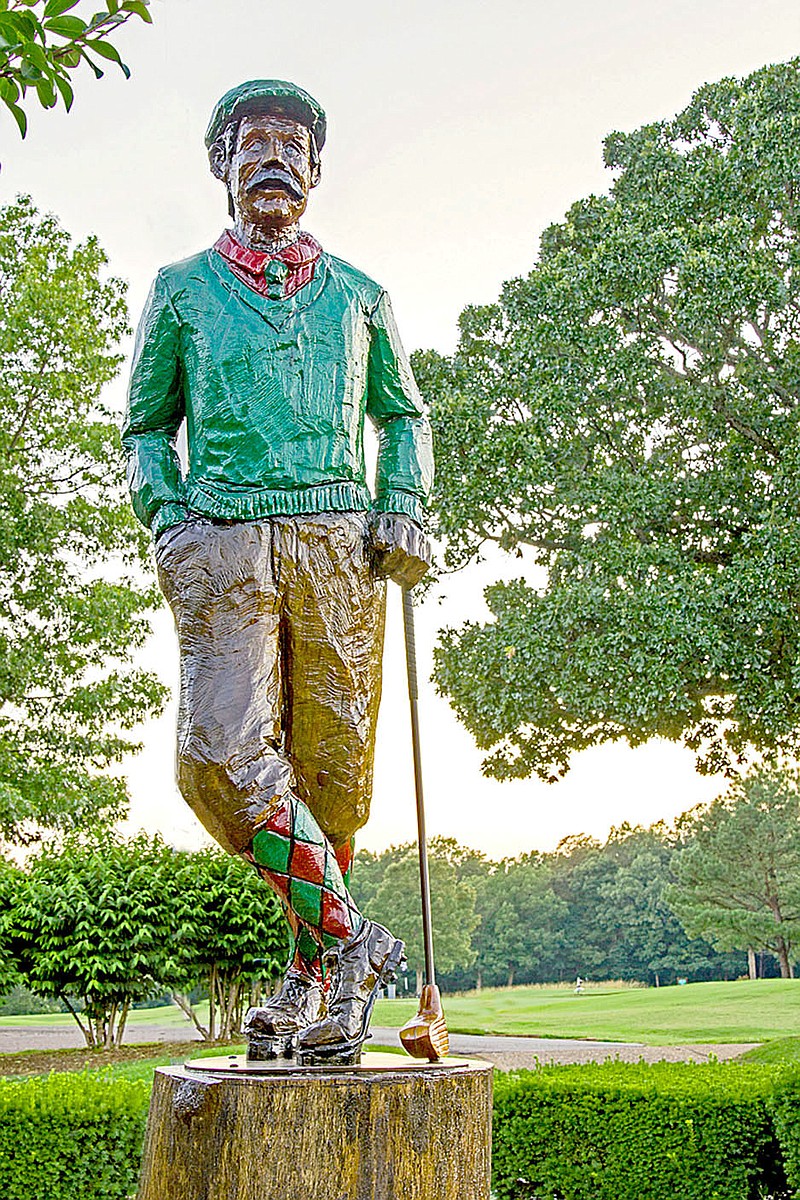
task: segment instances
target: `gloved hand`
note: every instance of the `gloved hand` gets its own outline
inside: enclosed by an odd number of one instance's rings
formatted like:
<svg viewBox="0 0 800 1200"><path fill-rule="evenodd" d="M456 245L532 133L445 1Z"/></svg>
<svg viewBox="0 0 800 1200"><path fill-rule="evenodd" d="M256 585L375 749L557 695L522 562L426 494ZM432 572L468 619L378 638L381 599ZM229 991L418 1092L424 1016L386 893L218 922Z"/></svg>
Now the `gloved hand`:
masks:
<svg viewBox="0 0 800 1200"><path fill-rule="evenodd" d="M402 587L411 588L421 580L431 565L432 553L428 539L420 526L410 518L401 514L372 512L369 518L370 542L373 555L375 573L380 577L390 578Z"/></svg>

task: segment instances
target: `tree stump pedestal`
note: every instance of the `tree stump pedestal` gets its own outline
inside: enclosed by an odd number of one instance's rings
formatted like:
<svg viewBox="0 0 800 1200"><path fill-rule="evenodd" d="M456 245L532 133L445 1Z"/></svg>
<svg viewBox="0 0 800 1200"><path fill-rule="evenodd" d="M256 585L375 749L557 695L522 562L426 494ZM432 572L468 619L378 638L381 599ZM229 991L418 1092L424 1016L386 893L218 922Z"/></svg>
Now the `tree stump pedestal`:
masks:
<svg viewBox="0 0 800 1200"><path fill-rule="evenodd" d="M490 1200L492 1065L481 1061L456 1059L430 1064L390 1054L365 1053L359 1066L301 1068L291 1064L249 1063L244 1057L197 1060L186 1067L157 1068L150 1108L138 1200Z"/></svg>

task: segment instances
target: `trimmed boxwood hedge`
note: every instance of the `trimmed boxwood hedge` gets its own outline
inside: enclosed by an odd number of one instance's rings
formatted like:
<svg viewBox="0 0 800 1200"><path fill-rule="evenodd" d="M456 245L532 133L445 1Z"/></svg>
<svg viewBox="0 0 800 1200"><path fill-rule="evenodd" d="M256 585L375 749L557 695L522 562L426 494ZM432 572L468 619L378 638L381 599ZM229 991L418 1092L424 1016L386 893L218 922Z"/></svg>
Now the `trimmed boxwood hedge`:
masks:
<svg viewBox="0 0 800 1200"><path fill-rule="evenodd" d="M785 1194L784 1160L790 1184L800 1192L800 1073L794 1068L740 1064L606 1064L559 1066L495 1076L493 1164L497 1197L544 1200L748 1200L761 1196ZM66 1073L24 1081L0 1080L0 1199L5 1200L125 1200L135 1192L150 1093L149 1081Z"/></svg>
<svg viewBox="0 0 800 1200"><path fill-rule="evenodd" d="M773 1116L776 1133L781 1144L787 1179L793 1194L800 1195L800 1073L794 1073L777 1091L773 1104Z"/></svg>
<svg viewBox="0 0 800 1200"><path fill-rule="evenodd" d="M770 1111L778 1072L774 1068L734 1064L611 1063L546 1067L495 1078L493 1159L494 1183L498 1197L563 1198L567 1200L744 1200L786 1188L781 1152Z"/></svg>
<svg viewBox="0 0 800 1200"><path fill-rule="evenodd" d="M81 1074L62 1073L24 1081L0 1080L0 1197L4 1200L124 1200L136 1190L150 1090L147 1082L97 1078Z"/></svg>

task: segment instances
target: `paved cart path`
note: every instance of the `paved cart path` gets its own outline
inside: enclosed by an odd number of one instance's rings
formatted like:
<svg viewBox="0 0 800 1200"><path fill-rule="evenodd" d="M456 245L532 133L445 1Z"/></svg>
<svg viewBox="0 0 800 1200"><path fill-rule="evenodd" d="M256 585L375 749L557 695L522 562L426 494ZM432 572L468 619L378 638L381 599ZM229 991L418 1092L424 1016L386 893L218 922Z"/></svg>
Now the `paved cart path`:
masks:
<svg viewBox="0 0 800 1200"><path fill-rule="evenodd" d="M0 1026L0 1053L16 1053L27 1050L52 1050L70 1048L85 1048L85 1040L75 1024L74 1028L67 1026ZM172 1042L199 1039L196 1029L187 1021L185 1025L136 1025L127 1029L124 1040L126 1044L145 1042Z"/></svg>
<svg viewBox="0 0 800 1200"><path fill-rule="evenodd" d="M489 1060L501 1070L508 1070L532 1067L537 1060L541 1063L571 1063L602 1062L609 1058L618 1058L623 1061L636 1062L642 1059L648 1062L661 1061L706 1061L710 1054L721 1060L733 1058L759 1044L715 1044L668 1046L649 1046L639 1043L594 1041L594 1040L450 1034L451 1054L482 1057ZM397 1042L397 1030L373 1028L373 1037L389 1044Z"/></svg>
<svg viewBox="0 0 800 1200"><path fill-rule="evenodd" d="M456 1055L485 1058L502 1070L532 1067L536 1061L559 1063L601 1062L610 1057L628 1061L704 1061L712 1054L721 1060L735 1057L757 1044L709 1044L654 1047L632 1042L603 1042L590 1040L453 1034L451 1038L451 1052ZM0 1053L17 1053L24 1050L48 1050L84 1046L83 1039L78 1028L43 1026L0 1026ZM185 1025L137 1024L126 1031L125 1043L133 1043L200 1039L188 1020ZM373 1041L383 1045L398 1044L397 1029L373 1027Z"/></svg>

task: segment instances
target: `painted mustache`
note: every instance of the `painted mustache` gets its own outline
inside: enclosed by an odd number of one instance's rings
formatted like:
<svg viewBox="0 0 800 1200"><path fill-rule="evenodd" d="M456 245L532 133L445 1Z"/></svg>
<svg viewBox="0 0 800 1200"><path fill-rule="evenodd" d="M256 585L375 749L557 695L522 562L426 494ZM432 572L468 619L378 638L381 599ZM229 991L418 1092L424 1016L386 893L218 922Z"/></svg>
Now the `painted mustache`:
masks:
<svg viewBox="0 0 800 1200"><path fill-rule="evenodd" d="M248 192L267 186L276 187L286 191L297 200L302 200L304 194L298 182L288 171L278 167L267 167L259 170L247 184Z"/></svg>

